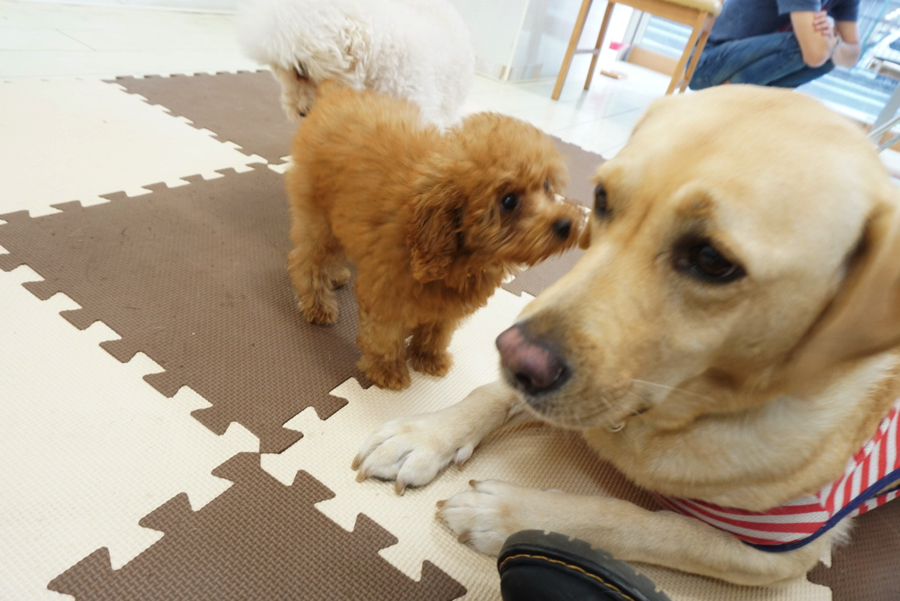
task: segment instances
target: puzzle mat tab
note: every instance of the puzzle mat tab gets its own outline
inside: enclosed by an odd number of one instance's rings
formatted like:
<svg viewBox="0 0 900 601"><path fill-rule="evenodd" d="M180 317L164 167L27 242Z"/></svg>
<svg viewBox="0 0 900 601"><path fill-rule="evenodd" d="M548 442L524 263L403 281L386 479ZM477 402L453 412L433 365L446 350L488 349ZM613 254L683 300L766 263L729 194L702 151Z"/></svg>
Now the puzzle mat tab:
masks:
<svg viewBox="0 0 900 601"><path fill-rule="evenodd" d="M130 93L142 96L150 103L164 106L174 114L187 119L196 127L211 132L224 142L228 141L238 145L247 153L262 156L271 163L279 163L290 151L290 139L297 125L286 118L279 101L280 87L269 71L207 74L205 75L137 78L129 77L117 78L116 82Z"/></svg>
<svg viewBox="0 0 900 601"><path fill-rule="evenodd" d="M43 81L19 80L0 84L0 130L4 133L0 147L0 179L3 183L3 193L0 197L0 213L27 210L35 215L53 212L50 205L75 200L88 204L102 201L101 195L119 191L132 195L145 193L144 184L163 181L183 185L182 177L198 173L214 176L217 169L245 169L250 163L262 161L221 142L110 84L94 80Z"/></svg>
<svg viewBox="0 0 900 601"><path fill-rule="evenodd" d="M62 291L82 307L63 315L80 329L100 320L122 337L102 344L107 351L124 363L139 351L145 353L163 369L144 378L167 397L187 385L213 405L192 414L215 433L222 434L232 422L239 422L259 438L262 452L280 452L302 436L281 426L309 405L324 419L345 404L328 392L357 372L354 366L360 354L355 346L356 312L351 284L339 293L344 318L332 329L308 325L297 309L283 263L289 249L287 212L281 176L261 165L244 173L226 172L218 179L187 178L190 184L173 188L151 184L152 194L131 199L121 194L110 195L111 202L85 208L76 203L57 205L62 212L35 218L17 212L0 216L0 243L10 254L0 256L0 270L27 264L45 279L26 286L41 299Z"/></svg>
<svg viewBox="0 0 900 601"><path fill-rule="evenodd" d="M324 420L347 402L327 393L356 372L355 311L351 286L341 293L345 318L332 329L307 325L296 309L284 269L287 240L287 221L280 176L263 166L244 173L226 172L218 179L188 178L190 185L173 188L150 184L151 194L136 198L113 194L109 203L86 207L66 202L58 213L32 218L25 212L6 214L0 233L7 254L0 255L0 267L25 285L14 289L42 308L65 292L73 302L55 308L71 325L56 316L55 324L81 335L75 327L102 332L91 340L108 363L146 364L144 370L132 375L135 385L152 392L140 377L166 396L204 398L181 412L208 437L226 439L233 428L246 432L256 449L280 452L303 435L281 425L307 407ZM123 565L115 545L95 543L97 537L82 542L93 547L50 584L50 589L82 598L172 599L177 590L186 598L295 598L297 587L317 598L355 599L347 587L373 592L388 590L402 598L455 599L466 588L429 563L420 565L421 578L410 579L375 553L396 539L363 515L356 518L351 537L310 505L333 495L310 477L302 477L285 491L275 479L262 475L269 488L252 475L253 485L217 497L215 509L191 511L183 497L172 497L172 487L161 488L171 500L145 517L129 514L133 522L167 535ZM122 475L109 471L108 496L95 500L100 516L114 500L116 487L125 485ZM282 514L295 503L295 522L303 527L302 534L287 532ZM118 450L111 445L85 449L91 461ZM2 513L16 520L18 495L13 495ZM38 465L29 465L38 474L44 461L68 465L60 457L38 457ZM119 420L99 422L100 432L117 431ZM167 462L177 462L184 449L172 446ZM137 529L135 536L154 541L158 533ZM139 459L125 449L118 457L125 462ZM61 488L92 485L68 479ZM262 565L279 567L280 582ZM95 406L92 390L79 400ZM273 528L291 540L290 545L272 534ZM259 454L240 465L259 464ZM48 366L32 358L38 372ZM273 564L263 550L282 559ZM319 579L298 578L297 570ZM49 404L67 402L57 394ZM213 470L213 476L230 471L224 467ZM126 421L140 427L140 416ZM334 564L336 552L346 564ZM303 497L310 487L320 492ZM309 501L305 515L299 503ZM98 377L89 369L86 378ZM261 514L273 520L260 522Z"/></svg>
<svg viewBox="0 0 900 601"><path fill-rule="evenodd" d="M343 529L316 510L313 503L332 497L331 491L305 473L297 473L290 486L283 486L259 469L259 455L246 453L237 456L215 469L212 474L235 482L231 488L199 511L193 512L183 496L176 497L140 521L142 526L163 532L163 539L120 570L111 571L105 548L97 551L49 583L49 589L88 599L232 600L355 599L364 598L415 601L422 599L454 599L465 593L465 588L426 562L419 581L410 580L374 552L397 539L360 513L350 531Z"/></svg>
<svg viewBox="0 0 900 601"><path fill-rule="evenodd" d="M248 560L254 573L265 573L272 562L285 568L277 587L291 587L292 571L300 570L292 557L278 557L294 543L282 541L279 523L296 519L282 512L272 521L256 519L262 513L295 503L301 531L298 535L312 560L301 569L340 576L347 574L315 560L329 556L320 533L337 549L349 545L366 549L357 567L363 575L373 567L398 589L413 591L411 598L454 598L466 587L468 599L497 599L494 562L465 548L433 518L433 500L464 489L469 478L498 477L523 484L609 494L649 502L611 470L593 460L576 437L544 427L520 429L486 443L460 473L453 467L430 486L397 498L390 484L371 482L356 485L348 464L365 435L383 420L393 416L443 406L461 398L475 385L495 376L492 338L529 299L499 291L484 312L475 316L453 340L458 365L443 381L417 376L412 389L398 395L360 387L349 370L331 395L315 396L336 403L334 412L318 414L314 405L292 407L288 420L272 406L271 399L245 394L251 401L245 420L234 402L217 423L228 430L218 439L187 415L207 404L216 411L217 394L205 390L206 400L189 388L178 388L197 372L179 365L180 357L209 356L228 335L210 336L205 328L235 325L236 315L249 324L244 330L272 328L263 324L273 319L302 340L309 340L280 295L287 285L278 244L286 244L286 235L279 234L274 200L276 182L260 175L269 171L265 167L245 173L224 170L219 186L198 177L184 178L191 192L150 184L163 178L148 178L136 183L153 193L133 199L112 194L113 210L65 205L61 214L35 219L16 214L5 231L0 225L0 241L16 228L30 236L41 229L50 248L40 270L28 263L8 273L0 272L0 283L18 292L0 305L15 308L5 314L18 316L18 306L41 307L40 318L77 336L78 343L68 344L56 331L42 332L41 325L7 318L20 337L31 337L37 351L27 354L11 373L21 376L20 388L33 388L44 409L29 395L15 406L23 416L9 425L32 424L10 437L14 448L48 447L54 453L22 452L21 469L11 476L22 482L15 495L0 494L0 519L14 521L31 506L49 506L40 518L50 520L40 537L18 536L16 549L1 561L19 575L15 598L61 598L44 588L52 577L54 590L65 590L82 598L123 598L122 590L141 591L140 597L155 598L196 598L208 581L222 577L221 566L242 553L270 555L261 563ZM829 599L832 591L802 580L777 589L739 588L654 568L640 566L674 599ZM147 484L130 480L122 469L106 469L119 455L136 463L147 442L131 431L141 429L144 420L161 420L159 439L165 442L169 426L163 420L183 422L181 428L197 428L198 444L214 449L195 462L187 443L175 444L172 456L149 454ZM188 309L188 324L154 314L159 286L175 263L214 292L210 298L201 298L191 278L180 280L181 309L196 304L205 309ZM118 404L110 408L92 386L110 379L109 370L130 374L131 384L146 396L131 395L138 404L113 421L103 419L123 410ZM879 542L880 530L863 534L890 554L870 558L864 572L870 580L896 564L896 536ZM273 589L262 589L264 579L238 571L242 576L229 591L245 598L273 598ZM159 266L143 288L121 273L141 262ZM61 290L72 295L85 294L83 309L58 295L45 302L19 288L18 281L49 279L27 286L32 293L44 299ZM144 315L122 331L112 331L106 322L135 309ZM264 374L281 369L259 358L271 356L242 349L243 357ZM219 392L241 387L240 377L249 372L223 370ZM537 292L561 273L558 263L522 290ZM233 267L238 248L252 252L260 271ZM33 243L27 253L17 246L9 257L0 257L5 270L17 267L23 254L38 257ZM162 464L168 468L184 462L195 477L172 477L152 470ZM108 229L126 236L129 242L115 247L91 246L98 237L109 239ZM379 595L379 583L364 578L353 581L372 598L394 598L391 594ZM256 449L256 438L243 423L255 423L261 427L264 455L235 455ZM299 346L328 360L335 340ZM573 174L573 182L585 182L600 158L580 151L589 170ZM80 517L111 511L128 515L98 525ZM185 241L183 231L167 245L159 241L178 229L203 233L195 243ZM88 441L84 458L52 445L83 443L82 430ZM43 494L43 473L55 474L61 483L54 494ZM43 424L64 433L30 441L30 434ZM134 101L196 133L203 133L136 97ZM64 260L75 260L83 281L59 272ZM266 306L263 315L235 312L233 303ZM836 562L828 576L837 600L842 571ZM170 400L140 381L141 376L162 372L162 379L147 378L157 389L177 395ZM95 413L87 413L88 428L69 413L99 403ZM57 371L68 376L57 378L66 394L45 394L43 389L56 379ZM171 415L146 417L140 412L161 406L173 408ZM5 350L20 346L14 334L1 329ZM252 189L259 204L236 203L235 197ZM218 245L223 258L203 265L211 254L201 247ZM56 315L57 311L73 309L64 316L80 328L102 320L81 333ZM95 353L106 367L80 364L81 357ZM545 465L548 456L559 459L561 466L535 471L533 465ZM168 155L159 148L147 162L166 164ZM54 224L68 223L81 218L80 227L69 228L67 237ZM199 330L209 337L205 343L191 348L191 338ZM132 588L148 578L157 580L159 589ZM589 203L593 186L588 183L576 197ZM127 364L119 363L96 346L100 341L112 341L103 347ZM852 599L867 600L868 589L853 589ZM106 301L96 289L113 290L116 302ZM161 350L155 365L143 348ZM205 136L218 149L224 136ZM95 174L98 182L108 174L100 163ZM222 538L218 531L232 529L241 535ZM6 579L0 576L0 598L5 598ZM286 390L304 389L304 383L292 382ZM99 84L128 97L115 84ZM353 320L353 310L345 310L342 322ZM221 457L224 462L218 470L208 467ZM177 557L195 557L196 562L172 561ZM354 334L349 330L335 337L340 340ZM179 345L192 351L178 357ZM273 446L274 432L285 436ZM130 130L124 127L115 130L127 137ZM42 349L61 348L59 356ZM66 243L49 240L58 236L70 240ZM115 192L98 184L99 193ZM22 528L37 527L28 518ZM167 337L159 338L159 329L168 330ZM15 143L29 145L27 136ZM197 316L210 309L205 321ZM202 82L203 78L184 78L191 82ZM128 463L128 470L145 470ZM90 441L111 442L90 446ZM202 204L218 198L222 203ZM160 492L149 494L144 486ZM119 509L121 494L127 498ZM16 211L33 207L13 206ZM202 103L195 107L201 117Z"/></svg>
<svg viewBox="0 0 900 601"><path fill-rule="evenodd" d="M48 581L100 546L108 546L113 567L120 567L158 540L159 533L137 527L139 519L178 493L187 493L191 504L197 510L227 489L230 483L210 475L211 470L238 452L258 450L257 438L237 424L218 437L190 416L190 411L209 404L187 389L167 400L140 379L159 368L143 354L122 365L97 344L117 336L101 323L81 332L59 317L59 311L79 307L61 294L41 302L20 285L41 278L24 266L10 273L0 272L0 304L6 317L0 320L3 365L0 376L4 407L0 428L0 549L0 600L60 599L45 589Z"/></svg>

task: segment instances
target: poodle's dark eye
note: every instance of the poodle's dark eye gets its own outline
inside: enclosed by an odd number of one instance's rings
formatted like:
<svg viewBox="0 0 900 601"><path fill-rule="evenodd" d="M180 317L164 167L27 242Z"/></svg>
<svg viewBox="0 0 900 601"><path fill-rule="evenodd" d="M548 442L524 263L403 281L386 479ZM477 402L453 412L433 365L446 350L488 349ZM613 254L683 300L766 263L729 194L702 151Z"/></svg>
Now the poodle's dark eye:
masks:
<svg viewBox="0 0 900 601"><path fill-rule="evenodd" d="M609 212L607 194L605 189L601 183L595 189L594 196L595 194L595 201L594 210L598 217L603 218L607 216Z"/></svg>
<svg viewBox="0 0 900 601"><path fill-rule="evenodd" d="M550 184L549 179L545 179L543 184L545 191L550 191Z"/></svg>
<svg viewBox="0 0 900 601"><path fill-rule="evenodd" d="M509 193L502 197L500 203L501 209L508 212L514 210L518 204L518 200L517 195L513 193Z"/></svg>
<svg viewBox="0 0 900 601"><path fill-rule="evenodd" d="M729 283L741 278L746 275L742 267L728 260L708 241L702 241L690 245L686 245L681 249L676 251L674 255L674 265L675 269L698 279L717 284Z"/></svg>

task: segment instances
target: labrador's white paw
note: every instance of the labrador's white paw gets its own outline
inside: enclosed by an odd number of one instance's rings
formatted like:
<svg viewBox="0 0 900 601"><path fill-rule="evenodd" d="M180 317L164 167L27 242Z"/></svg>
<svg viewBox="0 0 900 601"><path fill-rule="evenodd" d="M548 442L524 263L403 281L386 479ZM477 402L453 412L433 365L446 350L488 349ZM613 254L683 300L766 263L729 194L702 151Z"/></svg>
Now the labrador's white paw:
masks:
<svg viewBox="0 0 900 601"><path fill-rule="evenodd" d="M476 482L469 482L473 489L456 494L445 501L439 502L438 516L457 534L460 541L485 554L498 555L506 539L516 532L537 527L537 524L528 524L530 511L524 504L535 495L555 494L494 480Z"/></svg>
<svg viewBox="0 0 900 601"><path fill-rule="evenodd" d="M444 411L399 418L386 423L376 430L362 446L351 467L358 471L357 480L362 481L369 477L396 481L395 490L401 495L408 486L416 487L428 484L452 461L460 465L470 458L480 438L450 421Z"/></svg>

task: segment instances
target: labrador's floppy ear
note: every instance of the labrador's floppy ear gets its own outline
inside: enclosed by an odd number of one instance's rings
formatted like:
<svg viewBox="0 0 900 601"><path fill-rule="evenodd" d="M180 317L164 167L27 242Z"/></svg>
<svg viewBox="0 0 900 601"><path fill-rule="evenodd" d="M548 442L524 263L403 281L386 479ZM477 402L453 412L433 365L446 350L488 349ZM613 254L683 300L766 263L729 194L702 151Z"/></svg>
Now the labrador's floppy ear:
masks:
<svg viewBox="0 0 900 601"><path fill-rule="evenodd" d="M900 211L894 203L884 202L875 207L867 222L859 247L849 263L848 272L843 284L792 357L787 374L790 381L803 387L816 380L840 363L877 354L900 344Z"/></svg>
<svg viewBox="0 0 900 601"><path fill-rule="evenodd" d="M457 185L451 181L441 181L433 186L429 186L417 195L414 201L412 214L408 225L407 242L411 253L413 278L423 283L445 278L461 244L464 195Z"/></svg>

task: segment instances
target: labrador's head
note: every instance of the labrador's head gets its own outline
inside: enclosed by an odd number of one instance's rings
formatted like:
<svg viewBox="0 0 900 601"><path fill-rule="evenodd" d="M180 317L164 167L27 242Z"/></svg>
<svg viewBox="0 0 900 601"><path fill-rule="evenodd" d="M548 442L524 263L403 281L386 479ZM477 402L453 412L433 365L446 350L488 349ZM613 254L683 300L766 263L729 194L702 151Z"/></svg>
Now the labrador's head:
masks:
<svg viewBox="0 0 900 601"><path fill-rule="evenodd" d="M698 93L659 100L646 112L625 148L596 172L595 206L585 254L571 271L524 309L516 325L498 338L505 376L541 417L563 426L616 428L639 413L676 423L712 412L738 411L770 398L780 386L810 387L846 364L900 343L900 235L897 219L898 193L861 130L812 99L787 91L745 86L724 86Z"/></svg>

